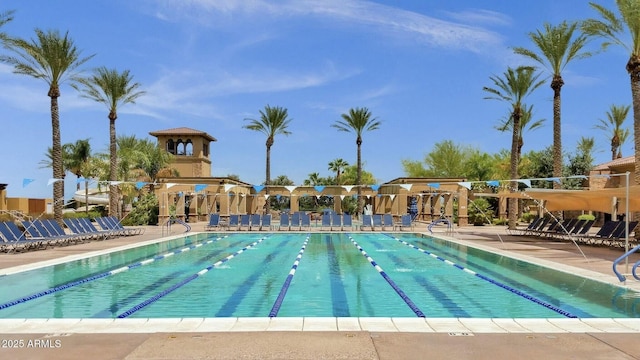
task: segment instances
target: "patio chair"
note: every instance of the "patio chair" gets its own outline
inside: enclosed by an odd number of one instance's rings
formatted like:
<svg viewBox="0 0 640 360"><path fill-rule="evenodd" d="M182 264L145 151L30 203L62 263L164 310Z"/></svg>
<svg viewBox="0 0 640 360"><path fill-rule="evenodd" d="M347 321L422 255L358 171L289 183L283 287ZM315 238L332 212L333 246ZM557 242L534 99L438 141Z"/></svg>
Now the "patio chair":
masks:
<svg viewBox="0 0 640 360"><path fill-rule="evenodd" d="M378 227L381 231L383 228L382 219L382 215L380 214L373 214L372 217L372 222L373 220L372 226L372 230L374 230Z"/></svg>
<svg viewBox="0 0 640 360"><path fill-rule="evenodd" d="M398 227L399 227L400 230L404 230L406 228L413 230L414 226L411 218L411 214L403 214L401 217L401 221Z"/></svg>
<svg viewBox="0 0 640 360"><path fill-rule="evenodd" d="M290 229L291 230L300 230L301 228L301 214L300 212L296 212L291 216Z"/></svg>
<svg viewBox="0 0 640 360"><path fill-rule="evenodd" d="M146 228L142 227L131 227L127 226L127 227L123 226L121 222L114 216L110 216L105 218L108 223L110 223L113 230L121 230L125 231L128 235L140 235L144 233Z"/></svg>
<svg viewBox="0 0 640 360"><path fill-rule="evenodd" d="M26 221L22 221L23 225L28 233L35 239L39 238L48 245L63 245L68 244L69 238L68 236L62 236L51 233L44 226L39 220L28 221L24 220Z"/></svg>
<svg viewBox="0 0 640 360"><path fill-rule="evenodd" d="M321 215L321 230L323 230L326 226L330 231L331 229L331 215L328 213L326 213Z"/></svg>
<svg viewBox="0 0 640 360"><path fill-rule="evenodd" d="M60 236L68 236L68 242L81 243L85 241L85 237L83 236L72 234L68 234L60 224L56 221L52 219L43 219L41 221L44 227L48 229L50 233Z"/></svg>
<svg viewBox="0 0 640 360"><path fill-rule="evenodd" d="M311 218L309 214L305 213L301 213L300 218L300 226L302 230L303 228L309 230L311 229Z"/></svg>
<svg viewBox="0 0 640 360"><path fill-rule="evenodd" d="M233 214L229 215L228 229L231 230L239 230L240 220L240 215L236 214Z"/></svg>
<svg viewBox="0 0 640 360"><path fill-rule="evenodd" d="M618 221L606 221L602 226L594 235L588 236L581 238L582 241L593 245L603 245L605 241L610 238L612 234L621 223Z"/></svg>
<svg viewBox="0 0 640 360"><path fill-rule="evenodd" d="M395 230L395 226L394 224L392 215L388 213L384 213L382 217L382 230L386 230L388 226L389 227L393 230Z"/></svg>
<svg viewBox="0 0 640 360"><path fill-rule="evenodd" d="M608 245L613 245L617 247L624 247L624 242L627 236L627 232L630 235L638 225L638 221L629 221L628 226L628 232L627 229L627 225L626 221L620 221L619 226L612 232L611 236L608 240Z"/></svg>
<svg viewBox="0 0 640 360"><path fill-rule="evenodd" d="M331 223L330 228L333 232L334 228L335 228L340 231L342 231L342 226L343 226L342 222L342 218L339 214L335 213L334 212L331 216Z"/></svg>
<svg viewBox="0 0 640 360"><path fill-rule="evenodd" d="M78 218L76 219L85 230L86 232L99 235L101 234L107 239L115 237L122 236L122 230L117 230L103 229L101 230L96 228L95 226L89 218Z"/></svg>
<svg viewBox="0 0 640 360"><path fill-rule="evenodd" d="M250 223L249 230L254 230L252 231L260 230L261 226L261 219L260 214L252 214L250 217Z"/></svg>
<svg viewBox="0 0 640 360"><path fill-rule="evenodd" d="M369 227L373 232L374 228L373 227L372 216L368 214L364 214L362 217L362 222L361 229L362 231L365 227Z"/></svg>
<svg viewBox="0 0 640 360"><path fill-rule="evenodd" d="M342 225L343 230L348 230L346 229L353 230L353 225L352 218L351 214L344 213L343 216L342 222L343 226Z"/></svg>
<svg viewBox="0 0 640 360"><path fill-rule="evenodd" d="M272 230L271 221L271 214L262 214L261 219L261 225L260 230L265 230L270 231Z"/></svg>
<svg viewBox="0 0 640 360"><path fill-rule="evenodd" d="M542 217L538 217L531 221L528 225L528 226L523 228L509 229L507 227L506 231L511 235L524 235L528 232L531 231L538 226L543 219Z"/></svg>
<svg viewBox="0 0 640 360"><path fill-rule="evenodd" d="M205 228L206 231L210 231L216 229L220 230L220 214L218 213L213 213L209 214L209 221Z"/></svg>
<svg viewBox="0 0 640 360"><path fill-rule="evenodd" d="M0 247L1 250L8 252L22 250L28 250L42 247L42 244L40 240L36 240L28 239L24 233L11 221L4 222L0 222L0 233L4 239Z"/></svg>
<svg viewBox="0 0 640 360"><path fill-rule="evenodd" d="M280 217L280 221L279 230L289 230L290 228L290 218L288 213L281 213Z"/></svg>

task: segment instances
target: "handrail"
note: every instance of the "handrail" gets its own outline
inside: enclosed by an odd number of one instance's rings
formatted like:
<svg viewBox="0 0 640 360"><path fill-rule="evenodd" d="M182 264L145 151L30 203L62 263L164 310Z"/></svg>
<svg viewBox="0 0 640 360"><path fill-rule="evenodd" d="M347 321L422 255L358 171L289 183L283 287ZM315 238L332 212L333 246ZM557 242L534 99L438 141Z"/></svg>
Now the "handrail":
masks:
<svg viewBox="0 0 640 360"><path fill-rule="evenodd" d="M639 250L640 250L640 245L638 245L624 254L614 261L612 266L614 274L616 275L620 282L624 282L626 279L626 277L618 271L616 267L620 262L628 257L633 253ZM633 266L633 268L632 275L638 280L640 280L640 278L636 273L636 268L640 265L640 261Z"/></svg>
<svg viewBox="0 0 640 360"><path fill-rule="evenodd" d="M162 232L164 237L164 229L166 226L167 230L167 234L170 234L171 232L170 228L172 223L177 223L182 225L186 227L185 233L191 231L191 226L185 222L180 219L174 218L169 218L163 225L163 227Z"/></svg>
<svg viewBox="0 0 640 360"><path fill-rule="evenodd" d="M447 231L449 231L452 229L452 225L448 218L440 218L431 222L427 227L431 234L432 233L433 234L432 228L433 226L438 224L439 223L446 223L447 225Z"/></svg>

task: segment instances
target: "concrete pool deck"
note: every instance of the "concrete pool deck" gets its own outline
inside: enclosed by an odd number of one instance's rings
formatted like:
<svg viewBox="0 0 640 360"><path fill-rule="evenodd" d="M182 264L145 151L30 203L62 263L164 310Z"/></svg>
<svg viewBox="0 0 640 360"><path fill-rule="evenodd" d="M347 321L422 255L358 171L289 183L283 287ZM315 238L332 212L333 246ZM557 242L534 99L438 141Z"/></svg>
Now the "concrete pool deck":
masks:
<svg viewBox="0 0 640 360"><path fill-rule="evenodd" d="M207 358L236 359L240 358L281 359L451 359L539 358L554 359L580 358L597 359L640 359L640 319L473 319L365 318L223 318L219 319L16 319L0 320L0 354L1 358L22 359L46 358L51 359L86 358L101 359L198 359ZM551 241L539 238L506 235L504 227L456 227L453 232L437 234L466 243L523 258L619 285L611 270L612 261L623 253L620 249L588 246L577 247L568 241ZM130 246L162 237L162 230L158 227L148 227L144 235L15 254L0 254L0 274L17 269L33 267L35 263L54 263L121 246ZM640 282L631 278L625 286L640 291ZM194 232L204 230L205 223L192 224ZM422 224L415 231L426 231L426 225ZM636 254L629 263L640 260ZM177 235L179 228L175 228L172 235ZM435 228L436 233L445 229Z"/></svg>

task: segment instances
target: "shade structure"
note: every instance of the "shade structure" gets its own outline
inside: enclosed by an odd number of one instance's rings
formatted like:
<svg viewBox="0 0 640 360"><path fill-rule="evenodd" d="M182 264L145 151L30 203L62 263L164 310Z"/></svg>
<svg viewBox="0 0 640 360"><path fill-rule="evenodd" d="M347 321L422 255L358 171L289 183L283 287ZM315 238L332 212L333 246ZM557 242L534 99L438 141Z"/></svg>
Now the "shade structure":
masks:
<svg viewBox="0 0 640 360"><path fill-rule="evenodd" d="M640 211L640 185L632 185L627 189L626 187L602 189L598 190L571 190L539 189L529 188L524 191L511 193L506 192L493 194L485 193L474 194L477 196L489 197L531 199L541 202L544 208L548 211L576 210L595 211L610 213L614 211L618 213L626 212L626 199L628 193L629 201L629 212Z"/></svg>

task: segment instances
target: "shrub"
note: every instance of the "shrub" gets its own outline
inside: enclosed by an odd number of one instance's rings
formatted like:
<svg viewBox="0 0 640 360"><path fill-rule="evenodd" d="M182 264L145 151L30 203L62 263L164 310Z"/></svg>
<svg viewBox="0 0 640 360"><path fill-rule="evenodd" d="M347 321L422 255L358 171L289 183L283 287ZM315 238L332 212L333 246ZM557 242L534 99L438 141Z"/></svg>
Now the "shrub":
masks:
<svg viewBox="0 0 640 360"><path fill-rule="evenodd" d="M595 216L591 214L583 214L578 216L578 220L595 220Z"/></svg>
<svg viewBox="0 0 640 360"><path fill-rule="evenodd" d="M154 194L146 194L133 203L132 210L122 221L122 224L126 226L137 225L157 225L158 221L159 209L158 200Z"/></svg>
<svg viewBox="0 0 640 360"><path fill-rule="evenodd" d="M470 202L468 208L469 222L475 225L490 224L493 218L493 210L490 205L488 201L484 198L477 198Z"/></svg>

